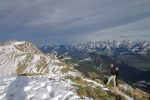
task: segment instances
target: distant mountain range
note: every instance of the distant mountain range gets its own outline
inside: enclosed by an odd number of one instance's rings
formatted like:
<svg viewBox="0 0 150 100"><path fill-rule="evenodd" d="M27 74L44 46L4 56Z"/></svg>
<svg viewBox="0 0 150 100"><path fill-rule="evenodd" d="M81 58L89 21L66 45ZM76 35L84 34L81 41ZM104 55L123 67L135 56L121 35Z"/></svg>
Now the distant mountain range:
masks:
<svg viewBox="0 0 150 100"><path fill-rule="evenodd" d="M114 55L130 54L130 55L141 54L149 55L150 53L150 41L137 41L137 42L126 40L121 41L117 41L113 40L115 41L105 41L93 42L89 42L80 44L70 45L47 45L39 46L39 48L42 52L47 53L57 53L62 55L63 54L71 54L69 55L82 59L83 57L84 59L86 55L87 57L89 53L96 52L100 52L112 55L116 56Z"/></svg>

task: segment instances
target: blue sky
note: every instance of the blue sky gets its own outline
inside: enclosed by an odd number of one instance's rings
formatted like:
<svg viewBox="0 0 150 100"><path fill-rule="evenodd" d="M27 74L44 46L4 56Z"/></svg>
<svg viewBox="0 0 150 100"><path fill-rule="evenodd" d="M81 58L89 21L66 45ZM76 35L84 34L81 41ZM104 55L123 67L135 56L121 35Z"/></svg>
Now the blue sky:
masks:
<svg viewBox="0 0 150 100"><path fill-rule="evenodd" d="M76 43L90 41L113 40L120 40L124 39L137 40L150 40L150 0L0 0L0 42L4 42L10 40L25 40L30 41L36 44L52 43L65 44Z"/></svg>

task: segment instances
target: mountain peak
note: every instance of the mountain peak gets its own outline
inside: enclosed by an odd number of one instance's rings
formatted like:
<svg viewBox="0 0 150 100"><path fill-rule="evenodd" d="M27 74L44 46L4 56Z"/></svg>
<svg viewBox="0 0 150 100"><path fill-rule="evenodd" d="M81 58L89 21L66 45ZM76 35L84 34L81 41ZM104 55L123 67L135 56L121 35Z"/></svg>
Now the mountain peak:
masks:
<svg viewBox="0 0 150 100"><path fill-rule="evenodd" d="M59 73L61 69L68 67L60 61L55 57L53 57L50 55L46 55L41 52L38 48L31 43L26 41L9 41L0 46L0 69L1 75L21 74L28 73L50 73L57 72Z"/></svg>

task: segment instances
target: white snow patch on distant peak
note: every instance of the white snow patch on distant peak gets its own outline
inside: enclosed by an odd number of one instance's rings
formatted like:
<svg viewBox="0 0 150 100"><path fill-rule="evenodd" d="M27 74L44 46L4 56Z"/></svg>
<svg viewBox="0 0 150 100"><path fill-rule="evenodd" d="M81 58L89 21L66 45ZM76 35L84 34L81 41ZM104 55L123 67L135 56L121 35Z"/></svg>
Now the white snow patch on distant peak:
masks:
<svg viewBox="0 0 150 100"><path fill-rule="evenodd" d="M19 41L12 43L15 45L25 44L25 41L23 41L17 42Z"/></svg>

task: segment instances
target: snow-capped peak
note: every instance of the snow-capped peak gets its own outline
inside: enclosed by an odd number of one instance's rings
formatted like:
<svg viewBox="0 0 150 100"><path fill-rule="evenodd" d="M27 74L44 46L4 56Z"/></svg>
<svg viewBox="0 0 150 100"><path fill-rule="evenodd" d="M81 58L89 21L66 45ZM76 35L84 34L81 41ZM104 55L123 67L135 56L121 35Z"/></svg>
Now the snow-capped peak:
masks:
<svg viewBox="0 0 150 100"><path fill-rule="evenodd" d="M61 69L67 67L55 57L53 57L50 55L46 55L40 52L40 50L35 47L32 43L24 41L19 42L17 41L10 41L6 43L5 44L0 46L0 75L7 75L16 74L33 73L47 73L60 72Z"/></svg>

